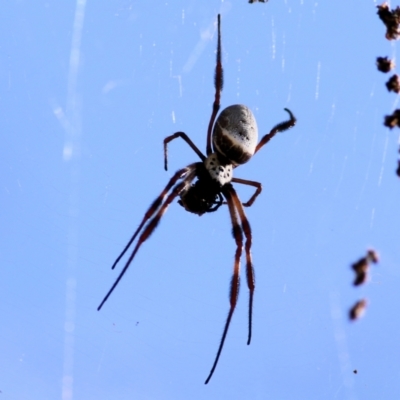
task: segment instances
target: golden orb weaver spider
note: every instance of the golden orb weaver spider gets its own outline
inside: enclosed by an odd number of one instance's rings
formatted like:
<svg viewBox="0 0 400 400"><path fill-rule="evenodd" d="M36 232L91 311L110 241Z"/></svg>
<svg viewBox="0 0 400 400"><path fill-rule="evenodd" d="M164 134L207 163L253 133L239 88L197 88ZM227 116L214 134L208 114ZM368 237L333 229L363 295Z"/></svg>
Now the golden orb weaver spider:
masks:
<svg viewBox="0 0 400 400"><path fill-rule="evenodd" d="M215 94L212 112L207 131L206 157L184 132L177 132L164 139L164 166L167 171L167 144L178 137L182 138L195 152L201 160L177 171L172 177L164 189L147 210L138 228L112 266L112 270L129 249L138 235L140 235L132 252L116 280L97 309L100 310L124 275L142 244L147 240L154 231L168 207L176 197L180 197L178 203L188 211L200 215L215 211L223 204L227 204L231 219L233 236L236 243L236 249L229 297L230 307L213 365L205 383L209 382L217 366L237 302L239 290L240 261L243 247L243 236L245 237L246 275L249 291L248 336L247 344L250 344L252 333L252 312L255 283L251 252L252 237L250 225L245 214L243 206L250 207L262 190L261 183L233 177L233 169L251 159L276 133L287 130L295 125L296 120L291 111L285 108L290 119L278 124L257 143L258 137L257 125L253 114L250 109L243 105L233 105L224 109L216 119L220 106L220 100L223 84L223 72L221 58L221 48L220 15L218 15L218 37L216 63L214 82ZM241 202L232 184L232 182L256 187L255 192L245 204Z"/></svg>

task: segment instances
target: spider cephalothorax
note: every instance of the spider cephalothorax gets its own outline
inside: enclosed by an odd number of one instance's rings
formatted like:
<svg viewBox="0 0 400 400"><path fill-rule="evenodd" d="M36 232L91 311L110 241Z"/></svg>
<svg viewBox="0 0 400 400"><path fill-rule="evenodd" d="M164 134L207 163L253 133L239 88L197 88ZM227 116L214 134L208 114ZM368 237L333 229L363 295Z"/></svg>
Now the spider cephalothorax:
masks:
<svg viewBox="0 0 400 400"><path fill-rule="evenodd" d="M251 206L262 189L261 183L233 177L233 169L250 160L276 133L289 129L295 125L296 120L291 111L285 108L289 115L289 119L277 125L257 143L258 137L257 125L253 113L245 105L233 105L224 109L216 120L220 105L220 97L222 89L223 75L221 55L220 15L218 15L218 34L217 59L215 73L215 96L207 133L206 154L205 156L184 132L177 132L164 139L164 166L167 171L167 146L170 141L180 137L194 150L201 160L177 171L172 177L164 189L147 210L139 226L113 265L113 270L139 234L137 243L119 275L99 306L98 311L107 300L125 273L140 247L154 231L168 207L179 196L178 203L188 211L199 215L216 211L222 204L227 204L232 224L232 231L236 247L229 299L230 307L217 353L211 370L205 382L207 384L213 375L222 351L231 320L238 299L239 285L240 261L243 249L243 235L246 239L244 247L246 256L246 277L249 290L248 337L247 344L250 344L252 332L252 309L255 284L251 252L252 235L250 225L245 214L243 206ZM246 203L241 202L232 184L236 183L253 186L257 189Z"/></svg>

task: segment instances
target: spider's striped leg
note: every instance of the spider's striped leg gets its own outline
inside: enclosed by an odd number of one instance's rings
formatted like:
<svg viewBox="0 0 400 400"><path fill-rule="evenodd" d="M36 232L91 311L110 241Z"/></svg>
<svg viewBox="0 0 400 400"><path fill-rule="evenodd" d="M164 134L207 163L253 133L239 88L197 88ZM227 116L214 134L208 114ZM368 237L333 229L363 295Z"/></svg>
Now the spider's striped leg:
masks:
<svg viewBox="0 0 400 400"><path fill-rule="evenodd" d="M160 221L163 215L172 201L178 196L183 189L191 183L196 176L197 171L197 167L196 163L185 168L187 175L183 179L183 181L175 185L170 193L158 210L158 211L154 217L152 217L140 235L135 247L121 272L112 286L102 301L97 309L99 311L112 293L127 270L137 252L143 243L148 239L155 229ZM176 177L174 175L170 182Z"/></svg>
<svg viewBox="0 0 400 400"><path fill-rule="evenodd" d="M262 184L258 182L239 178L232 177L232 182L251 186L256 187L256 191L255 192L247 202L243 203L241 204L246 207L250 207L261 192L262 190Z"/></svg>
<svg viewBox="0 0 400 400"><path fill-rule="evenodd" d="M211 139L214 122L220 107L220 100L221 94L223 87L223 71L221 57L221 43L220 20L220 14L218 14L218 40L217 49L216 64L214 80L215 92L215 97L211 116L208 127L207 137L206 152L207 156L212 153Z"/></svg>
<svg viewBox="0 0 400 400"><path fill-rule="evenodd" d="M241 202L233 188L231 188L232 195L233 201L238 212L241 221L242 229L246 238L245 250L246 254L246 274L249 291L248 329L248 339L247 344L249 345L251 341L252 331L252 324L253 302L255 283L254 271L252 261L251 253L252 237L250 225L246 216Z"/></svg>
<svg viewBox="0 0 400 400"><path fill-rule="evenodd" d="M230 309L228 314L220 343L213 366L205 382L206 385L210 380L215 370L219 360L229 328L232 316L234 312L238 298L240 281L240 258L242 253L243 241L242 228L238 221L238 217L233 198L232 193L233 188L229 185L226 186L222 191L227 201L232 223L232 231L236 244L236 249L234 261L234 268L231 282L229 300L230 298Z"/></svg>
<svg viewBox="0 0 400 400"><path fill-rule="evenodd" d="M155 200L151 205L145 214L139 226L121 253L117 258L113 264L112 269L116 268L115 267L131 245L140 231L143 227L147 220L152 217L155 212L157 211L165 197L174 184L184 175L188 172L190 166L177 171L174 175L170 180L162 192Z"/></svg>
<svg viewBox="0 0 400 400"><path fill-rule="evenodd" d="M284 110L289 113L290 119L288 120L280 123L275 126L268 134L264 135L256 147L254 154L258 152L268 141L274 137L276 133L284 131L292 127L296 124L296 119L292 113L289 109L285 108Z"/></svg>
<svg viewBox="0 0 400 400"><path fill-rule="evenodd" d="M167 148L167 144L171 141L179 137L181 137L196 153L200 158L203 162L206 158L202 153L187 135L183 132L177 132L172 135L169 136L164 139L164 167L166 171L168 168L168 162L167 157L168 153Z"/></svg>

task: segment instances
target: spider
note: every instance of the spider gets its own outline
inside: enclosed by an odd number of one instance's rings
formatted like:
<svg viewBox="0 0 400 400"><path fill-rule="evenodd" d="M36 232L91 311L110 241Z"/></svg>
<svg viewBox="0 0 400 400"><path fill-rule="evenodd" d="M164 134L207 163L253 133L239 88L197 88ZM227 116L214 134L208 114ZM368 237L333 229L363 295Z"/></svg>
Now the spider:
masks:
<svg viewBox="0 0 400 400"><path fill-rule="evenodd" d="M177 138L183 139L202 160L177 171L172 177L164 189L147 210L138 228L112 266L113 270L138 236L136 244L118 277L97 309L100 310L124 275L142 244L147 240L154 231L168 207L179 196L178 203L187 211L199 215L217 211L221 205L227 204L232 224L232 232L236 245L234 264L229 296L230 307L213 365L205 383L209 382L215 370L219 360L238 298L240 263L243 246L243 236L245 237L246 271L247 284L249 289L248 336L247 344L250 344L252 333L252 314L255 283L251 252L252 236L250 225L243 208L251 206L262 190L261 183L233 177L233 170L238 166L245 163L267 143L276 133L287 130L295 125L296 119L290 110L284 109L289 115L290 119L278 124L257 143L258 133L257 126L253 113L245 105L233 105L224 109L216 119L220 106L220 100L223 84L223 72L221 60L221 42L220 15L218 15L218 37L214 83L215 89L215 96L207 133L206 157L184 132L177 132L164 139L164 166L167 171L167 144ZM255 186L255 192L245 204L241 202L232 184L233 183Z"/></svg>

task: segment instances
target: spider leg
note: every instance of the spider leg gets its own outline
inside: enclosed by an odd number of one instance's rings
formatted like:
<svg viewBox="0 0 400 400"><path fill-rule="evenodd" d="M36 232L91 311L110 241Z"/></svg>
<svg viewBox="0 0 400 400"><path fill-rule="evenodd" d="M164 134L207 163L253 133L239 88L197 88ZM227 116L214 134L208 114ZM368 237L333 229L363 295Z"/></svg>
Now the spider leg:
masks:
<svg viewBox="0 0 400 400"><path fill-rule="evenodd" d="M215 370L219 360L229 328L232 316L235 309L239 293L240 277L239 275L240 271L240 258L242 253L243 241L242 228L238 221L238 217L232 194L233 189L231 185L226 185L227 189L222 190L227 201L232 223L232 233L236 243L236 249L234 261L234 268L231 282L229 300L230 298L230 309L225 324L219 347L216 355L214 363L208 376L204 384L208 384ZM231 191L227 188L231 187Z"/></svg>
<svg viewBox="0 0 400 400"><path fill-rule="evenodd" d="M207 156L212 153L211 139L212 133L212 129L218 112L220 107L220 100L221 94L223 87L223 71L221 59L221 43L220 20L220 14L218 14L218 39L216 60L216 64L214 80L215 92L215 96L212 113L208 127L207 139L206 152Z"/></svg>
<svg viewBox="0 0 400 400"><path fill-rule="evenodd" d="M168 169L167 152L168 154L167 148L167 144L171 141L179 137L181 137L196 153L200 158L203 162L206 158L203 154L192 141L184 132L177 132L172 135L169 136L164 139L164 167L166 171Z"/></svg>
<svg viewBox="0 0 400 400"><path fill-rule="evenodd" d="M258 152L268 141L274 137L276 133L284 131L294 126L296 122L296 119L292 113L289 109L285 108L284 110L289 114L290 118L289 120L282 122L278 124L267 134L262 138L256 147L254 154Z"/></svg>
<svg viewBox="0 0 400 400"><path fill-rule="evenodd" d="M248 338L247 345L249 345L251 341L252 331L252 324L253 302L255 283L254 271L252 261L251 252L252 238L251 229L250 225L246 216L241 202L236 192L232 186L231 191L234 204L237 210L241 221L242 229L246 238L245 248L246 256L246 274L247 282L249 290L249 299L248 322Z"/></svg>
<svg viewBox="0 0 400 400"><path fill-rule="evenodd" d="M232 178L232 182L251 186L256 187L256 191L255 192L247 202L243 203L241 204L246 207L250 207L261 192L262 190L262 184L258 182L254 181L237 178Z"/></svg>
<svg viewBox="0 0 400 400"><path fill-rule="evenodd" d="M147 220L152 217L153 214L157 211L165 197L174 184L185 174L186 174L190 166L177 171L174 175L170 180L162 192L155 200L151 205L145 214L139 226L123 250L112 265L112 269L116 268L115 267L131 245L138 234L143 227Z"/></svg>
<svg viewBox="0 0 400 400"><path fill-rule="evenodd" d="M118 284L127 270L140 247L150 236L154 231L171 202L176 198L185 187L191 183L196 176L196 168L195 164L192 164L184 169L188 172L183 181L177 184L173 187L172 191L158 210L156 214L148 223L140 235L135 247L121 272L112 286L102 301L97 309L99 311L107 300ZM175 174L169 183L175 178L179 180L179 175Z"/></svg>

